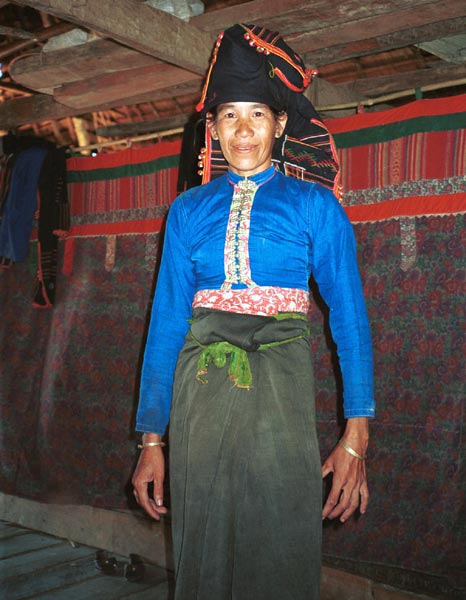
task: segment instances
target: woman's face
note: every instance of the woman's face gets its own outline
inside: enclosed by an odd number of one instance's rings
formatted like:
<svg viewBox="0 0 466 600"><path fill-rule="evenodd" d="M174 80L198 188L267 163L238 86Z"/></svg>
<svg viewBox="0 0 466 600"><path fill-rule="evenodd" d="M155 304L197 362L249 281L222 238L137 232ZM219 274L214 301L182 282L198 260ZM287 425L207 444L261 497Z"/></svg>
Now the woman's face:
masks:
<svg viewBox="0 0 466 600"><path fill-rule="evenodd" d="M283 112L277 117L267 105L253 102L233 102L219 105L216 117L208 116L207 125L213 138L219 140L221 150L232 172L242 176L251 176L264 170L271 165L272 151L275 139L282 135L287 121L287 115Z"/></svg>

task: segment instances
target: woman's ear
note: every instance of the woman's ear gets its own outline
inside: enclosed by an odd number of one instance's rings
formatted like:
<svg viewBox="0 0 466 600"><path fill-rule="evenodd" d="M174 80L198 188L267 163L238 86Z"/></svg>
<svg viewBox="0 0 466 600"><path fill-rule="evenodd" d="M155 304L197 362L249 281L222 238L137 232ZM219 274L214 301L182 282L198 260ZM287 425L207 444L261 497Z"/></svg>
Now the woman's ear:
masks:
<svg viewBox="0 0 466 600"><path fill-rule="evenodd" d="M211 114L213 113L207 113L206 118L206 125L209 130L211 136L214 140L218 140L218 135L217 131L215 117Z"/></svg>
<svg viewBox="0 0 466 600"><path fill-rule="evenodd" d="M282 112L277 116L276 123L276 127L275 136L277 139L281 137L285 129L288 118L288 116L286 112Z"/></svg>

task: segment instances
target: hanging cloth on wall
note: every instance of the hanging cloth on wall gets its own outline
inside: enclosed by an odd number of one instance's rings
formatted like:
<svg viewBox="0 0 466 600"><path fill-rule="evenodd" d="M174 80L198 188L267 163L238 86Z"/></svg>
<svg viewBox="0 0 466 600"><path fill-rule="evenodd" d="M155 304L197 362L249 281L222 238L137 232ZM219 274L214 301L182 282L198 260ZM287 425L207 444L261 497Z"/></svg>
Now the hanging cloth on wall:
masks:
<svg viewBox="0 0 466 600"><path fill-rule="evenodd" d="M66 171L66 157L64 149L50 148L43 163L38 184L38 268L37 275L38 281L34 295L33 306L40 308L48 308L53 306L55 297L57 266L57 256L58 238L63 238L67 236L70 228L70 217L67 190Z"/></svg>
<svg viewBox="0 0 466 600"><path fill-rule="evenodd" d="M37 208L37 187L41 168L47 152L46 148L32 147L19 153L14 160L8 191L3 204L2 220L0 224L0 257L16 262L22 262L27 258L29 251L29 243L31 235L33 219Z"/></svg>
<svg viewBox="0 0 466 600"><path fill-rule="evenodd" d="M5 147L13 151L2 163L0 182L0 206L2 207L0 227L0 261L3 267L9 267L15 262L24 262L28 256L34 216L38 218L37 286L34 294L33 305L40 308L50 307L54 304L57 266L57 238L66 236L70 226L70 218L67 194L66 167L66 156L64 150L57 149L51 144L29 139L23 140L7 136L9 140Z"/></svg>
<svg viewBox="0 0 466 600"><path fill-rule="evenodd" d="M11 154L9 155L2 155L0 159L0 228L1 226L1 221L3 213L3 209L6 198L8 194L15 155ZM11 265L11 259L0 256L0 269L8 269Z"/></svg>
<svg viewBox="0 0 466 600"><path fill-rule="evenodd" d="M4 203L9 190L11 176L14 160L14 155L4 155L0 157L0 219L2 215Z"/></svg>

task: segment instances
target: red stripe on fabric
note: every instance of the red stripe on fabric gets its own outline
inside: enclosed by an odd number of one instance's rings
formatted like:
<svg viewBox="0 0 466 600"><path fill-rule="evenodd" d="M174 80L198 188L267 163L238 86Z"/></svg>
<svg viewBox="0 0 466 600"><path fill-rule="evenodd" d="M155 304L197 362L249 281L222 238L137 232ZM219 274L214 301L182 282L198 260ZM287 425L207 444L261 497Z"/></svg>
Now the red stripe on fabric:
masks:
<svg viewBox="0 0 466 600"><path fill-rule="evenodd" d="M409 181L421 182L427 180L442 179L464 175L466 166L466 152L464 147L466 136L463 130L457 131L422 132L378 144L372 144L339 150L339 159L341 167L343 190L352 190L380 188Z"/></svg>
<svg viewBox="0 0 466 600"><path fill-rule="evenodd" d="M161 142L153 145L138 149L130 148L113 153L103 154L93 157L77 157L67 159L67 170L78 171L88 171L98 169L118 167L125 165L148 162L162 157L180 154L181 148L181 140L169 142Z"/></svg>
<svg viewBox="0 0 466 600"><path fill-rule="evenodd" d="M449 194L437 196L421 196L404 198L367 205L349 206L344 207L345 212L351 222L372 222L405 216L429 216L443 214L453 214L466 212L466 193L459 193L457 194Z"/></svg>
<svg viewBox="0 0 466 600"><path fill-rule="evenodd" d="M150 233L156 233L160 232L164 223L165 218L155 218L153 219L128 221L123 222L77 225L71 227L70 235L74 237L86 237L112 235L139 234Z"/></svg>
<svg viewBox="0 0 466 600"><path fill-rule="evenodd" d="M146 175L131 177L120 178L116 180L101 180L89 182L74 182L68 185L68 195L72 216L100 213L113 212L117 210L127 210L135 208L144 208L171 204L176 195L178 169L166 169Z"/></svg>
<svg viewBox="0 0 466 600"><path fill-rule="evenodd" d="M466 130L462 130L458 131L457 143L454 149L455 159L454 164L457 170L464 167L466 164Z"/></svg>
<svg viewBox="0 0 466 600"><path fill-rule="evenodd" d="M73 267L75 246L75 239L70 237L66 239L65 244L63 260L62 273L67 276L71 275L73 271Z"/></svg>
<svg viewBox="0 0 466 600"><path fill-rule="evenodd" d="M371 113L362 113L351 116L325 120L325 123L331 134L335 134L384 125L422 116L433 116L449 114L466 111L466 94L449 97L446 102L446 98L435 99L417 100L397 108Z"/></svg>

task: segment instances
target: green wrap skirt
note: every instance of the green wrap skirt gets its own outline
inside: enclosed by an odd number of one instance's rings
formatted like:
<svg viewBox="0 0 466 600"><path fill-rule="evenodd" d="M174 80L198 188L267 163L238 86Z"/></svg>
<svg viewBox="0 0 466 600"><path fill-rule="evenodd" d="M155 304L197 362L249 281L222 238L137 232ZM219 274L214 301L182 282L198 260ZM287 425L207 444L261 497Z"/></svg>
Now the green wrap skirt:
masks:
<svg viewBox="0 0 466 600"><path fill-rule="evenodd" d="M176 600L315 600L319 598L321 561L322 499L321 465L315 427L314 390L311 353L306 321L298 315L282 315L278 318L225 313L208 309L195 309L191 328L177 362L170 427L170 475L173 541L176 576Z"/></svg>

